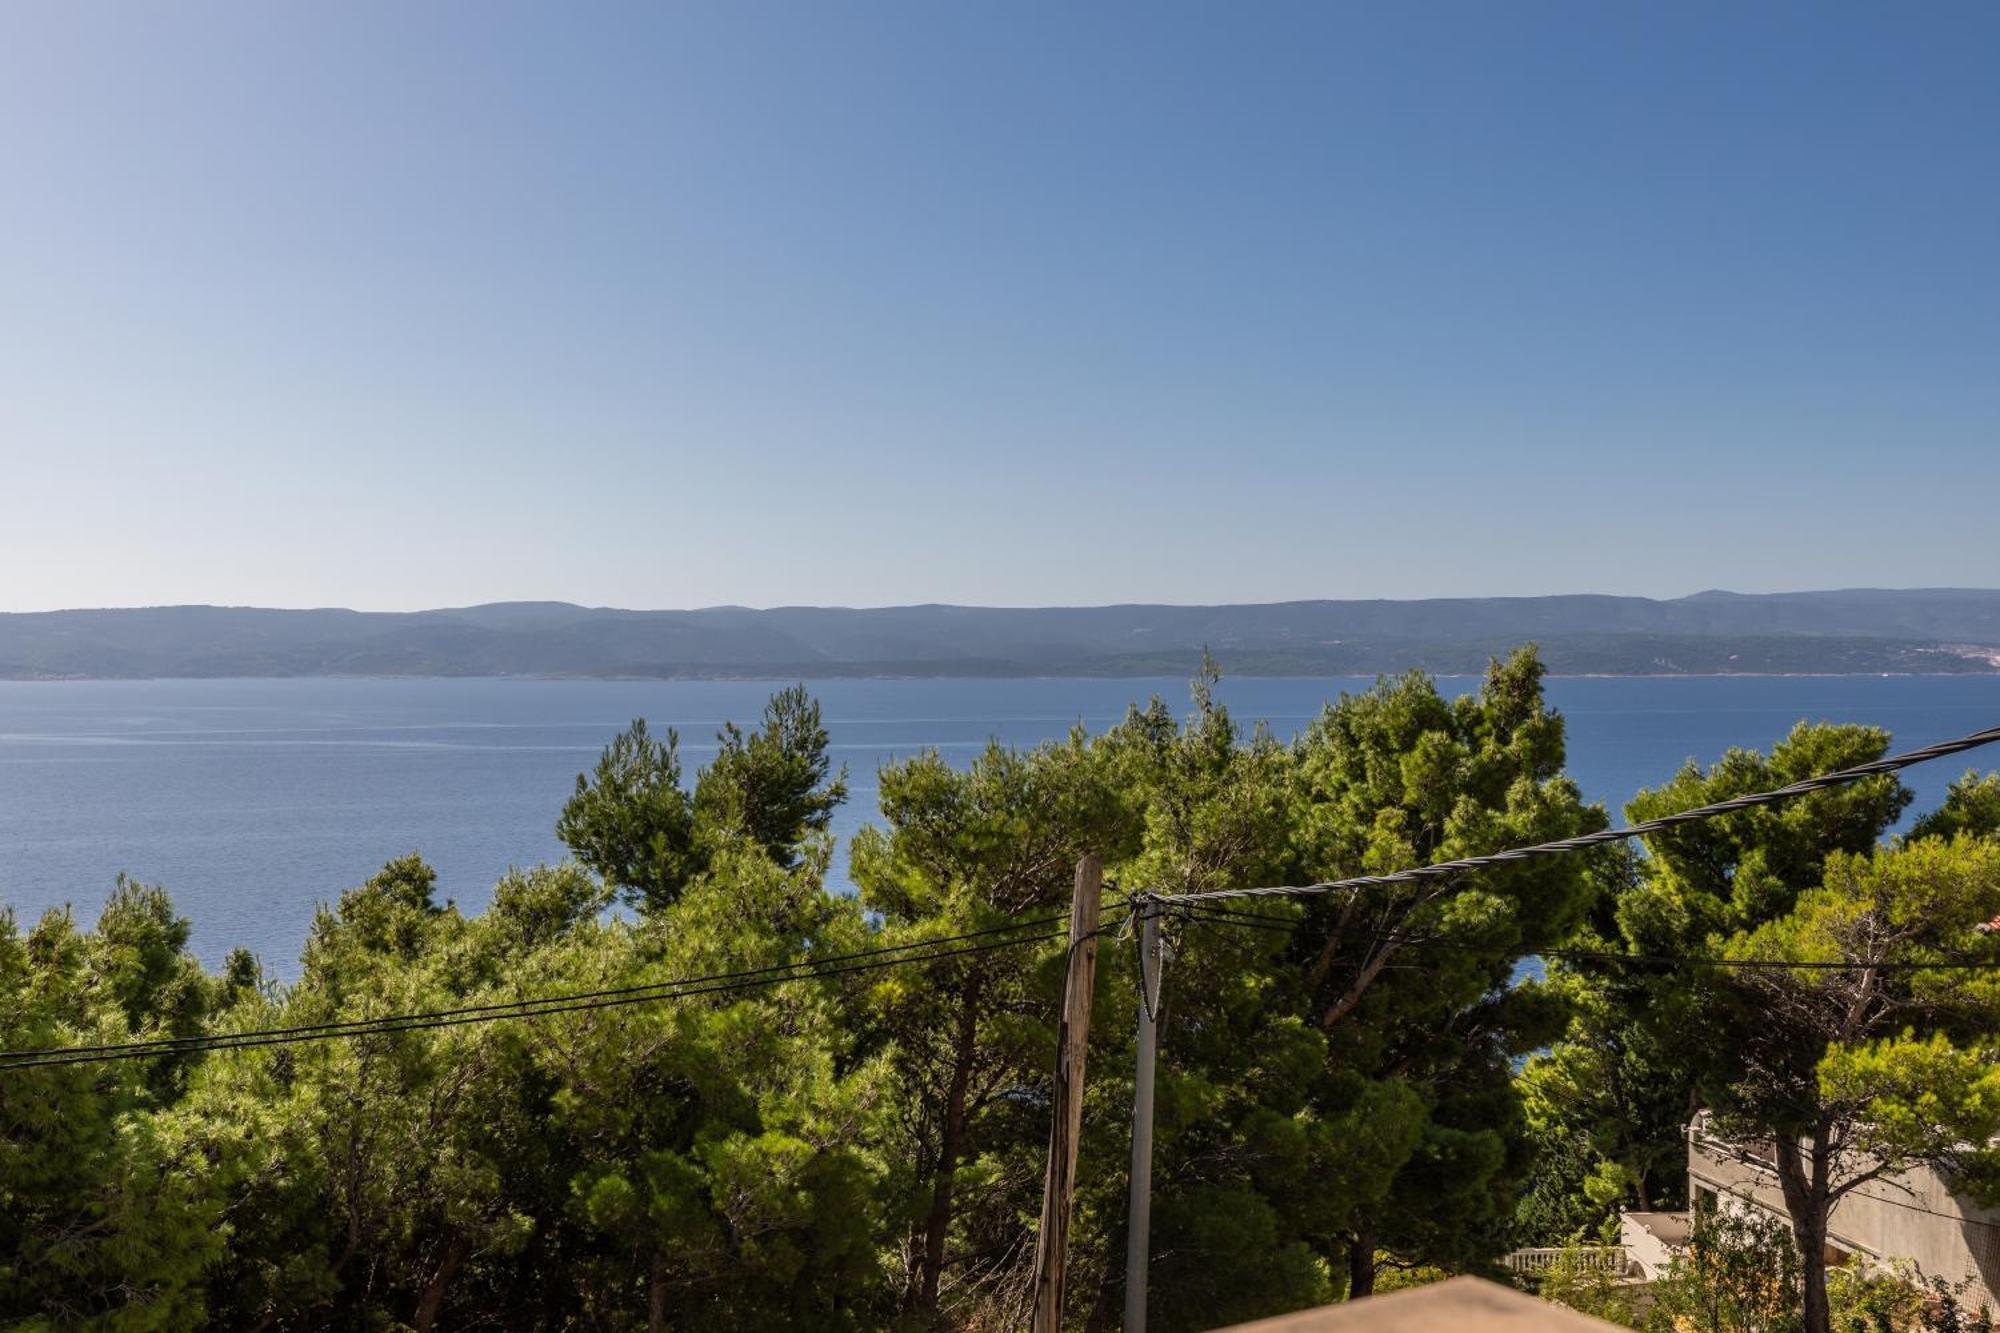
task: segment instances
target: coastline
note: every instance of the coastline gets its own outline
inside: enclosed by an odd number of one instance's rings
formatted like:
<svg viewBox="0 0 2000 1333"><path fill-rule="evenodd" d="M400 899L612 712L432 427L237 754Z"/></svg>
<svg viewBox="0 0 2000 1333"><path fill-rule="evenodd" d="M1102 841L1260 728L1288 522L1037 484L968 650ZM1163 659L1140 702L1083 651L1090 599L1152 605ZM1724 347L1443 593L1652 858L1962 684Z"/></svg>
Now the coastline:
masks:
<svg viewBox="0 0 2000 1333"><path fill-rule="evenodd" d="M1099 681L1182 679L1187 672L1098 672L940 673L842 672L648 673L478 673L311 672L283 674L152 675L0 675L0 685L21 684L320 681L429 681L567 683L688 683L711 682L788 684L821 681L946 681L973 682L1086 680ZM1546 680L1847 679L1906 678L1911 679L2000 678L2000 664L1991 668L1958 671L1626 672L1545 672ZM1372 679L1418 669L1440 680L1478 680L1483 672L1426 670L1417 665L1370 671L1307 673L1223 669L1223 678L1289 681Z"/></svg>

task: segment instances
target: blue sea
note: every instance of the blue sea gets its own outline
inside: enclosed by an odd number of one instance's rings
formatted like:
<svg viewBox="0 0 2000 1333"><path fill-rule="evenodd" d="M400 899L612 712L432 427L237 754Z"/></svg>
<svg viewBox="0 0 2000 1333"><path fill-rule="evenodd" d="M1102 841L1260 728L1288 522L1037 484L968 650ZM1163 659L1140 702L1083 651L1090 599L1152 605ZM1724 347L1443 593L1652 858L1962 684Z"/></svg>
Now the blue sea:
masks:
<svg viewBox="0 0 2000 1333"><path fill-rule="evenodd" d="M713 752L713 735L724 719L753 723L773 686L760 682L347 679L0 683L0 898L24 922L66 902L91 919L120 871L166 886L193 923L195 949L212 964L239 943L253 948L276 974L291 975L316 902L331 900L391 857L418 850L439 870L442 892L476 909L504 869L562 857L552 826L576 776L632 717L679 730L689 770ZM1707 764L1732 745L1766 748L1800 718L1884 725L1903 749L2000 723L2000 677L1571 678L1549 681L1549 695L1568 720L1570 770L1587 794L1614 809L1691 758ZM1188 689L1182 680L1017 679L1013 680L840 680L810 683L825 708L837 763L847 765L852 798L835 823L843 838L876 816L875 772L887 760L931 748L965 764L991 739L1021 747L1062 734L1079 721L1095 731L1115 723L1129 704L1156 695L1184 707ZM1266 721L1280 737L1295 733L1332 697L1370 684L1366 679L1226 679L1219 693L1239 719ZM1957 758L1906 775L1926 809L1969 764ZM1447 692L1473 690L1476 679L1445 679Z"/></svg>

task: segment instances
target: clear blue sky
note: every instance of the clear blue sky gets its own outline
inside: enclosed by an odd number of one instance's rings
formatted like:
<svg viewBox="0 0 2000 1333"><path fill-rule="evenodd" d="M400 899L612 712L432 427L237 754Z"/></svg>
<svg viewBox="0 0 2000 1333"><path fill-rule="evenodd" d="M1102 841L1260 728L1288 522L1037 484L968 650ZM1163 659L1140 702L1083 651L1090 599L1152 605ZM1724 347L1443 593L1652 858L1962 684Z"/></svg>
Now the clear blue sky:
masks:
<svg viewBox="0 0 2000 1333"><path fill-rule="evenodd" d="M0 8L0 608L208 601L397 608L528 597L640 606L893 602L1064 603L2000 583L2000 5L1966 4L820 4L94 4L49 0Z"/></svg>

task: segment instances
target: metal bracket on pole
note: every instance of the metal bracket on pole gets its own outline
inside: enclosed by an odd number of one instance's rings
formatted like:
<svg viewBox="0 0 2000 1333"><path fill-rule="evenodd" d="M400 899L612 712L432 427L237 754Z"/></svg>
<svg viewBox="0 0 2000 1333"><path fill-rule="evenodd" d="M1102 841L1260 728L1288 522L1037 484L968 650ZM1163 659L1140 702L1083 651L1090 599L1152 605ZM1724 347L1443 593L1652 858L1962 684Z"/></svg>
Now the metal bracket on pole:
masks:
<svg viewBox="0 0 2000 1333"><path fill-rule="evenodd" d="M1136 898L1135 910L1139 923L1139 990L1137 1052L1134 1093L1132 1152L1129 1189L1124 1332L1144 1333L1146 1326L1150 1215L1150 1187L1158 1015L1163 975L1158 903L1147 893Z"/></svg>

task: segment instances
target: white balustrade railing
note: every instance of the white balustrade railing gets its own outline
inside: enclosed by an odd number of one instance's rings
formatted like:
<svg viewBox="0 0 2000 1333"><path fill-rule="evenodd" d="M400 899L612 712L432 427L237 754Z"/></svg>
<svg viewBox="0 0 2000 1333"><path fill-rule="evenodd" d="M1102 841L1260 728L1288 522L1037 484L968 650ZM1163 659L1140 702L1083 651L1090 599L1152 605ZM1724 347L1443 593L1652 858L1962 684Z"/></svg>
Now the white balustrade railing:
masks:
<svg viewBox="0 0 2000 1333"><path fill-rule="evenodd" d="M1566 1262L1588 1271L1598 1271L1623 1274L1630 1263L1624 1246L1571 1246L1567 1247L1534 1247L1514 1250L1502 1258L1503 1265L1512 1272L1535 1274L1547 1272Z"/></svg>

